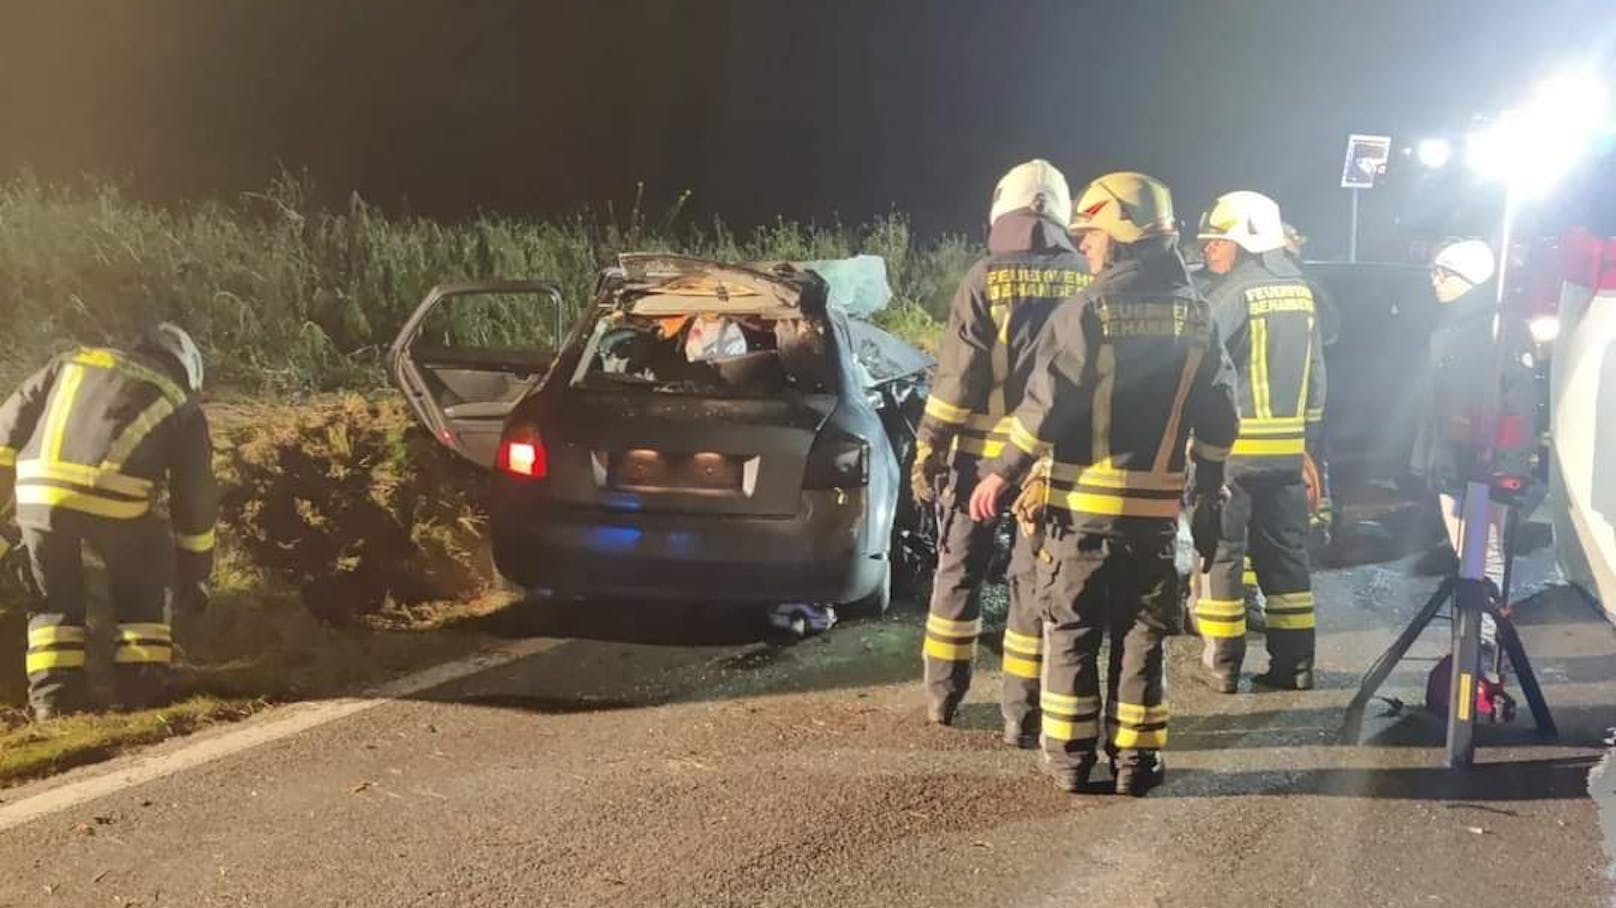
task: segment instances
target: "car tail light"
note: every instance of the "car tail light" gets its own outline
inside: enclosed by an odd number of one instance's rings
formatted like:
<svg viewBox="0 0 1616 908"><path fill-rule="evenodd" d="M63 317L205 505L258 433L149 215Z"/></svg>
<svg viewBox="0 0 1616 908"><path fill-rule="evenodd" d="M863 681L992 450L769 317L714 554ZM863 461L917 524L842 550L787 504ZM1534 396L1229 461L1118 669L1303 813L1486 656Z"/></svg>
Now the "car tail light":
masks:
<svg viewBox="0 0 1616 908"><path fill-rule="evenodd" d="M500 471L532 479L545 479L548 474L548 455L542 439L535 430L509 430L500 443L497 465Z"/></svg>

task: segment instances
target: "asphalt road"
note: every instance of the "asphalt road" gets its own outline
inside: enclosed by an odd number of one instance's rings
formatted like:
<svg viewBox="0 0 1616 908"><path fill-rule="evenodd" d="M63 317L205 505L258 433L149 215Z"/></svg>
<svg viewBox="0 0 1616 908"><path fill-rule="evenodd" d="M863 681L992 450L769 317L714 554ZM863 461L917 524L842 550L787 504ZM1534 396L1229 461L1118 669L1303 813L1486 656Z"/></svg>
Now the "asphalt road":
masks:
<svg viewBox="0 0 1616 908"><path fill-rule="evenodd" d="M788 648L758 642L752 624L708 612L596 606L569 614L529 610L508 622L508 634L557 637L559 645L413 697L399 699L6 827L5 815L78 783L135 777L130 759L0 795L0 906L261 905L334 906L672 905L902 906L907 905L1334 906L1598 906L1612 904L1611 861L1587 779L1616 720L1616 633L1570 594L1549 592L1521 608L1519 618L1562 729L1557 743L1534 739L1529 718L1483 732L1479 767L1458 774L1443 768L1438 724L1415 709L1375 709L1364 745L1340 745L1335 730L1358 675L1436 583L1393 563L1320 572L1320 690L1220 697L1187 683L1174 685L1169 782L1144 800L1060 794L1037 772L1034 756L998 744L996 655L987 651L960 729L936 729L923 723L917 682L920 616L912 606L884 621L844 624L825 636ZM1387 692L1415 705L1444 632L1426 640ZM139 757L147 767L242 731L240 727L168 743ZM1549 559L1543 551L1521 560L1526 591L1546 585ZM1174 639L1171 677L1184 678L1197 641Z"/></svg>

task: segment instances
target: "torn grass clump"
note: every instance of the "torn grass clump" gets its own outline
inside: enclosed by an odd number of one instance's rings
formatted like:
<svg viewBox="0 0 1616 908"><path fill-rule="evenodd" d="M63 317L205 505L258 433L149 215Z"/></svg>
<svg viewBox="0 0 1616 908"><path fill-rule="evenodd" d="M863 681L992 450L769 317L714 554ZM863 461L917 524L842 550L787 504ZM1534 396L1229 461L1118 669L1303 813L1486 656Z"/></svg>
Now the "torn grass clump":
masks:
<svg viewBox="0 0 1616 908"><path fill-rule="evenodd" d="M352 395L333 401L273 408L254 407L252 420L236 427L220 422L215 467L222 488L221 542L244 569L264 572L296 589L306 607L320 618L341 624L392 606L477 597L490 589L494 574L486 538L487 518L482 506L482 476L416 428L404 402L394 397L370 398Z"/></svg>

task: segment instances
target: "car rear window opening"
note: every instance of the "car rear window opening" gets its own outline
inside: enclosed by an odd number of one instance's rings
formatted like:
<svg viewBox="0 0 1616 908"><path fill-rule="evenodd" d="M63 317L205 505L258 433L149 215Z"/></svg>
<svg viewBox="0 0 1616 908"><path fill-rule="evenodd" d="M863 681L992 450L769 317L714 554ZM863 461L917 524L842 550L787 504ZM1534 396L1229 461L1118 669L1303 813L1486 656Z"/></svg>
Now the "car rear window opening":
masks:
<svg viewBox="0 0 1616 908"><path fill-rule="evenodd" d="M638 388L663 392L753 397L775 396L791 390L806 393L833 393L836 389L833 362L827 351L826 327L804 318L774 319L756 315L694 314L644 316L615 313L603 317L588 348L574 386Z"/></svg>

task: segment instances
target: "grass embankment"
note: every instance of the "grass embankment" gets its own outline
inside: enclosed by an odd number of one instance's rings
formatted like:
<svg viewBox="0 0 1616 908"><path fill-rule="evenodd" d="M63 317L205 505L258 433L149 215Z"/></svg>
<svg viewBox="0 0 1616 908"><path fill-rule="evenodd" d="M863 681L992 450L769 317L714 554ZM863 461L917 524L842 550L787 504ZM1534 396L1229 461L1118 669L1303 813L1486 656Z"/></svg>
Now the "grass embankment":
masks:
<svg viewBox="0 0 1616 908"><path fill-rule="evenodd" d="M957 237L919 244L897 214L859 228L817 227L782 222L745 234L682 220L677 207L655 224L635 209L625 225L578 217L548 222L490 215L455 223L385 215L356 197L340 212L314 208L305 186L291 179L232 202L163 208L132 202L108 185L69 190L22 179L0 188L0 394L56 350L78 343L120 343L155 318L173 319L190 329L208 354L211 388L230 388L230 401L210 404L224 497L214 606L196 625L180 629L185 699L163 710L95 715L30 725L25 719L20 643L24 635L21 590L0 575L0 639L14 656L0 659L0 786L258 710L268 703L341 692L477 646L476 617L495 607L477 478L410 426L402 404L385 391L379 360L400 324L432 285L453 280L510 277L556 279L574 310L588 300L596 271L624 250L680 251L733 261L802 260L871 253L885 258L896 299L882 321L923 347L933 344L954 288L979 250ZM449 331L493 345L531 341L547 326L473 314ZM105 618L92 632L92 646L107 647Z"/></svg>
<svg viewBox="0 0 1616 908"><path fill-rule="evenodd" d="M168 209L132 202L107 185L69 191L24 179L0 185L0 324L0 379L10 382L37 365L42 352L76 342L118 342L156 317L174 319L192 331L208 355L214 385L254 394L380 388L380 356L409 312L432 285L456 279L541 278L558 281L573 309L587 302L597 271L625 250L678 251L733 261L804 260L870 253L884 257L896 299L885 320L919 341L934 336L954 289L979 249L959 237L917 242L902 215L891 215L861 227L819 227L783 221L740 235L720 224L689 223L676 206L654 223L635 207L624 224L579 217L546 221L487 215L451 224L410 216L389 217L355 196L343 211L312 207L307 186L289 178L237 200ZM478 333L526 326L464 325Z"/></svg>

